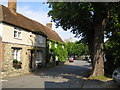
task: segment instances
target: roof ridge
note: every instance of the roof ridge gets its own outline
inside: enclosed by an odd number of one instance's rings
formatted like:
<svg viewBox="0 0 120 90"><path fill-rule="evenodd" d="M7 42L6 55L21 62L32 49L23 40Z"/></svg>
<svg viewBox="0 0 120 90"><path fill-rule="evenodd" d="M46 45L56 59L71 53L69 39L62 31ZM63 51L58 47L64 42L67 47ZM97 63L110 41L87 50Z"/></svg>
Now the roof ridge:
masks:
<svg viewBox="0 0 120 90"><path fill-rule="evenodd" d="M44 34L48 36L47 37L51 40L54 40L58 42L63 42L63 41L57 33L58 32L53 31L55 30L50 29L46 26L42 24L39 22L27 17L22 14L18 13L16 13L16 15L11 12L8 7L6 7L2 5L3 6L1 11L3 11L3 18L1 19L0 17L0 21L1 20L11 25L14 25L28 30L38 33L42 35ZM1 12L0 14L1 16Z"/></svg>

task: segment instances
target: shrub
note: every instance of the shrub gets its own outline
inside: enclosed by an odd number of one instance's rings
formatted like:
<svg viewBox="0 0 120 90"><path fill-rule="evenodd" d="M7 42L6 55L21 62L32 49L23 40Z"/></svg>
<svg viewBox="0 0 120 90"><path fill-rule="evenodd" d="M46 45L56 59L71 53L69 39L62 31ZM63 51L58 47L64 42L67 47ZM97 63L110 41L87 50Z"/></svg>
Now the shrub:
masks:
<svg viewBox="0 0 120 90"><path fill-rule="evenodd" d="M13 63L18 63L18 60L17 59L13 59Z"/></svg>

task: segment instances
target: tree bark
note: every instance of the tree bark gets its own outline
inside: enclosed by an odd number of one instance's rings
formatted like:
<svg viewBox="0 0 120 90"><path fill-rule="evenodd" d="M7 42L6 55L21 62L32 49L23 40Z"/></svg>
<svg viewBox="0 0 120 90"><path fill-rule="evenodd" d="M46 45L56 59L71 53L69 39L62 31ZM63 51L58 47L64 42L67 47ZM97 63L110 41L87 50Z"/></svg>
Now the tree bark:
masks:
<svg viewBox="0 0 120 90"><path fill-rule="evenodd" d="M104 55L102 54L104 54L103 50L103 46L104 40L103 42L104 38L104 29L102 23L101 24L97 24L95 25L95 29L94 44L94 50L93 65L93 69L92 76L99 76L104 75L104 57L103 59Z"/></svg>
<svg viewBox="0 0 120 90"><path fill-rule="evenodd" d="M93 36L89 42L88 41L88 46L90 54L91 62L93 68L93 64L94 54L94 38Z"/></svg>

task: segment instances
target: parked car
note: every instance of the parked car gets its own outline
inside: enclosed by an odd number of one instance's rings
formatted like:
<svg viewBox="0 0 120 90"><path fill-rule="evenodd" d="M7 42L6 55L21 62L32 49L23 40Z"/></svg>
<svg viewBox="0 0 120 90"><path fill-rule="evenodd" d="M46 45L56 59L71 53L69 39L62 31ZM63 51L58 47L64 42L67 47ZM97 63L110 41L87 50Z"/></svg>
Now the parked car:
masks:
<svg viewBox="0 0 120 90"><path fill-rule="evenodd" d="M81 57L75 57L74 60L82 60Z"/></svg>
<svg viewBox="0 0 120 90"><path fill-rule="evenodd" d="M69 57L68 60L69 62L73 62L74 61L73 57Z"/></svg>
<svg viewBox="0 0 120 90"><path fill-rule="evenodd" d="M90 57L86 57L85 60L89 62L87 63L91 63L91 61L92 61Z"/></svg>
<svg viewBox="0 0 120 90"><path fill-rule="evenodd" d="M117 84L118 85L120 86L120 67L116 68L113 72L113 76L112 74L113 79Z"/></svg>

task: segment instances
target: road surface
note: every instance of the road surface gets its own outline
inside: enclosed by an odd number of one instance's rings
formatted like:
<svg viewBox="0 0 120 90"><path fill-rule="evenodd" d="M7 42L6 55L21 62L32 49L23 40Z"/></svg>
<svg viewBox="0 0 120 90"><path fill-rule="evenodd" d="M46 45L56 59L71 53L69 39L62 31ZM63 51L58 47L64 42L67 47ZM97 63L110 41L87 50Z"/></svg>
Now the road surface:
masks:
<svg viewBox="0 0 120 90"><path fill-rule="evenodd" d="M5 88L79 88L83 87L83 85L85 81L86 80L82 79L85 75L86 76L84 73L89 70L90 70L90 64L84 61L79 61L75 60L77 61L71 62L71 63L67 65L59 66L48 69L43 70L39 72L27 75L11 77L9 78L4 78L4 80L2 80L2 87Z"/></svg>
<svg viewBox="0 0 120 90"><path fill-rule="evenodd" d="M87 77L89 72L91 69L90 63L88 63L85 61L80 61L76 60L76 61L70 63L66 65L53 67L51 68L42 70L35 73L29 74L30 75L17 76L8 78L4 78L1 82L2 82L2 87L5 88L115 88L117 87L113 81L112 80L108 81L94 80L88 80L84 77Z"/></svg>

